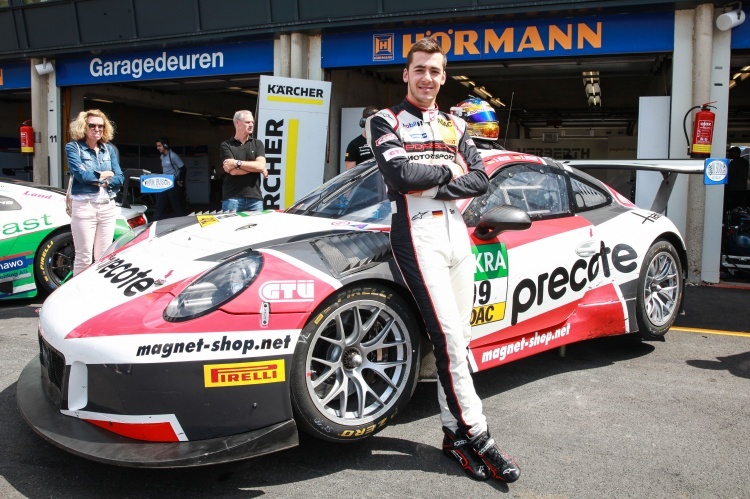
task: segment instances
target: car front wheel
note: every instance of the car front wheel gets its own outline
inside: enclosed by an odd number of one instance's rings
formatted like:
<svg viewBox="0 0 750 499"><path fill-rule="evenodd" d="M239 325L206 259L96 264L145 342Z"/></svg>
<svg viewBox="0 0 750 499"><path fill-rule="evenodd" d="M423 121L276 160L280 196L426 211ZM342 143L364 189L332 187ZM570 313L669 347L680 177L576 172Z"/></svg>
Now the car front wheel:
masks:
<svg viewBox="0 0 750 499"><path fill-rule="evenodd" d="M35 274L37 286L49 293L58 288L72 273L75 254L73 238L71 232L62 232L44 241L38 250L34 263Z"/></svg>
<svg viewBox="0 0 750 499"><path fill-rule="evenodd" d="M639 327L639 335L645 339L650 340L661 339L672 325L677 317L682 297L683 285L683 277L680 259L673 245L666 240L658 240L648 251L644 260L639 279L636 316Z"/></svg>
<svg viewBox="0 0 750 499"><path fill-rule="evenodd" d="M328 299L319 312L313 315L301 332L291 370L291 393L295 418L300 429L321 439L337 442L347 442L366 438L382 430L408 401L414 389L419 368L419 328L407 303L391 289L382 285L351 287L340 291Z"/></svg>

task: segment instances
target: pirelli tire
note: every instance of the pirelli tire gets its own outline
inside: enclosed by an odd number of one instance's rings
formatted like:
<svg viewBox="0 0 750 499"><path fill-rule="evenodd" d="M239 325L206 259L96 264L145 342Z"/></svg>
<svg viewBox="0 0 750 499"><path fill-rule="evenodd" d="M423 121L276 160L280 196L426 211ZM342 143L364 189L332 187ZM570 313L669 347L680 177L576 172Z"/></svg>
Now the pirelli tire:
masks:
<svg viewBox="0 0 750 499"><path fill-rule="evenodd" d="M34 270L37 287L48 293L50 293L59 287L72 272L75 253L72 233L69 231L63 231L58 233L47 239L39 246L34 261Z"/></svg>
<svg viewBox="0 0 750 499"><path fill-rule="evenodd" d="M416 385L419 369L420 329L408 304L393 289L381 284L366 286L353 286L339 291L330 297L308 321L301 333L291 366L291 395L293 409L298 428L315 437L332 442L352 442L372 436L386 427L409 400Z"/></svg>
<svg viewBox="0 0 750 499"><path fill-rule="evenodd" d="M670 242L663 240L657 240L649 249L644 259L639 278L636 311L636 316L639 328L639 335L646 340L661 340L674 322L679 312L683 291L683 271L678 253Z"/></svg>

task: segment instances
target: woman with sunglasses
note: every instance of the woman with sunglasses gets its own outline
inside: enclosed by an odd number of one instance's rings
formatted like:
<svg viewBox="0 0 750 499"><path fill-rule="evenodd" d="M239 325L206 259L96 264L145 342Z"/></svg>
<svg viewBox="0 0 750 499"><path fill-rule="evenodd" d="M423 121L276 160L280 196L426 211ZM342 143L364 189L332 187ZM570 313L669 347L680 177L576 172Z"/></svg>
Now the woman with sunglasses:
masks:
<svg viewBox="0 0 750 499"><path fill-rule="evenodd" d="M117 208L113 199L123 183L123 175L119 163L119 153L116 147L108 142L114 137L114 125L101 110L92 109L80 112L70 125L70 133L72 140L65 147L68 166L70 174L72 207L71 220L71 229L74 241L75 255L73 275L77 275L98 259L113 241Z"/></svg>

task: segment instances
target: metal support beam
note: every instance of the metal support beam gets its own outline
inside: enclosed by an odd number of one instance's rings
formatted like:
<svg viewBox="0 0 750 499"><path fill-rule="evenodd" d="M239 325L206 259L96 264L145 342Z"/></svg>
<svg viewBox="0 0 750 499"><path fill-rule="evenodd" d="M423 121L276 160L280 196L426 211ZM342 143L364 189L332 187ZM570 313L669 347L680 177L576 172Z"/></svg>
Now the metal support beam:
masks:
<svg viewBox="0 0 750 499"><path fill-rule="evenodd" d="M726 157L727 135L729 108L729 89L732 30L722 31L715 28L715 14L720 14L722 10L717 10L712 17L713 38L712 43L712 59L710 78L710 95L709 99L715 107L714 111L716 115L712 144L711 157L716 158ZM720 282L722 225L724 196L724 186L720 185L706 186L706 205L704 219L703 248L701 271L701 280L705 282L716 283Z"/></svg>
<svg viewBox="0 0 750 499"><path fill-rule="evenodd" d="M282 77L290 77L291 73L291 34L281 34L278 39L274 41L274 75Z"/></svg>
<svg viewBox="0 0 750 499"><path fill-rule="evenodd" d="M710 101L710 83L713 28L713 4L703 4L695 8L693 40L693 99L693 105L699 105ZM688 282L697 283L701 281L701 273L706 193L702 177L692 176L688 180L688 198L689 202L687 214L685 239L686 239L688 263L687 268L687 276Z"/></svg>
<svg viewBox="0 0 750 499"><path fill-rule="evenodd" d="M300 33L291 33L291 67L290 76L293 78L308 79L308 50L307 35Z"/></svg>
<svg viewBox="0 0 750 499"><path fill-rule="evenodd" d="M49 80L48 75L39 75L34 66L43 62L41 59L31 59L29 70L31 73L31 103L32 125L34 129L33 181L45 185L49 185L49 171L47 115L47 96Z"/></svg>

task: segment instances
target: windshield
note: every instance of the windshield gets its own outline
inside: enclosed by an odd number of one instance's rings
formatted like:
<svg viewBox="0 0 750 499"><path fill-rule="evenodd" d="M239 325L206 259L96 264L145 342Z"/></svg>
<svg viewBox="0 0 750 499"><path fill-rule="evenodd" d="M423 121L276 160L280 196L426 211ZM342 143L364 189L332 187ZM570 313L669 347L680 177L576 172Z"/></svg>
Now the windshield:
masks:
<svg viewBox="0 0 750 499"><path fill-rule="evenodd" d="M358 222L390 224L391 218L391 205L387 197L385 184L374 162L366 162L351 169L335 177L312 191L285 211L289 213L318 217L341 219Z"/></svg>

